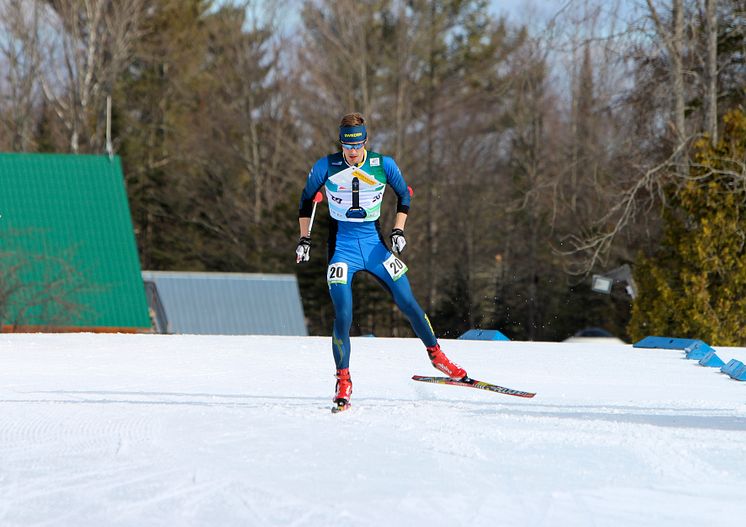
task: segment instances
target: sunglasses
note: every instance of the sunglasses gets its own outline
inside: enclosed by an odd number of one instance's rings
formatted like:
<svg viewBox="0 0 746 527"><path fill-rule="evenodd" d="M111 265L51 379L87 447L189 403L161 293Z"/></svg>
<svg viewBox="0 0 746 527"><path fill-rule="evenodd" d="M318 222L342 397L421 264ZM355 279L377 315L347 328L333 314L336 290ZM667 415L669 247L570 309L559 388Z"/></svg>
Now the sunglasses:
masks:
<svg viewBox="0 0 746 527"><path fill-rule="evenodd" d="M351 144L345 143L341 143L342 148L348 150L358 150L364 148L365 144L365 142L361 143Z"/></svg>

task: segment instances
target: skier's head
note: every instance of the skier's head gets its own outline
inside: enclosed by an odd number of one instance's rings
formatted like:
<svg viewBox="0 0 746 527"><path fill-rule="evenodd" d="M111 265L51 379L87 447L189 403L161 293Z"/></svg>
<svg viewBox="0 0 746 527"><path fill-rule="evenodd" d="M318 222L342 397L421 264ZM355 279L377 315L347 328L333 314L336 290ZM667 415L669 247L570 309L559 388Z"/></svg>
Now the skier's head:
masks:
<svg viewBox="0 0 746 527"><path fill-rule="evenodd" d="M348 163L353 164L359 164L365 157L365 145L367 141L367 132L364 117L359 113L351 113L344 116L341 121L339 129L339 138L343 151L344 156Z"/></svg>

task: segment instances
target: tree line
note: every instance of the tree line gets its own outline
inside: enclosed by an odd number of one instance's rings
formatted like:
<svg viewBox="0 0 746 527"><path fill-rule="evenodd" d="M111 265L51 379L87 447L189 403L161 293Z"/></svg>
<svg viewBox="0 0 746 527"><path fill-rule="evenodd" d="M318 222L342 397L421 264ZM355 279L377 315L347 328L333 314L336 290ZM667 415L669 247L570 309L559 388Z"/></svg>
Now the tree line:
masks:
<svg viewBox="0 0 746 527"><path fill-rule="evenodd" d="M514 339L559 340L586 326L601 326L626 339L659 332L743 344L746 337L724 322L726 311L743 315L741 270L744 149L738 126L743 120L746 3L742 0L575 0L558 4L556 11L523 23L496 16L487 0L300 0L292 2L181 0L1 0L0 148L7 151L94 153L116 153L122 157L141 262L144 269L297 273L311 334L329 334L333 315L326 288L325 204L317 214L310 264L298 267L294 260L299 195L312 162L338 148L335 132L342 114L358 110L369 120L370 148L394 157L414 192L404 255L415 292L439 335L455 337L470 327L497 328ZM382 289L365 275L355 280L355 333L406 336L411 332ZM589 275L631 263L640 295L634 301L618 286L607 296L590 292ZM682 240L731 255L720 262L701 254L695 268ZM382 219L384 233L390 228L395 205L388 196ZM721 207L730 214L702 219L703 211ZM107 141L107 113L111 115L111 142ZM289 23L288 10L300 15Z"/></svg>

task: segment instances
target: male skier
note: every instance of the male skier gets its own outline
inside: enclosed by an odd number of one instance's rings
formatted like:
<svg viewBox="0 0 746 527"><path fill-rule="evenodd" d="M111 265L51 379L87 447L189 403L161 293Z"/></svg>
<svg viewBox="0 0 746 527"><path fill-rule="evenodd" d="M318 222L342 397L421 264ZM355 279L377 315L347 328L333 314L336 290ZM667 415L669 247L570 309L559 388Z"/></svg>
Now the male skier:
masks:
<svg viewBox="0 0 746 527"><path fill-rule="evenodd" d="M408 267L395 255L400 255L406 246L404 230L410 203L410 192L394 159L365 149L368 138L364 117L357 112L342 117L338 136L343 150L317 160L310 172L300 202L299 217L300 237L296 251L296 263L309 261L311 242L309 229L315 195L323 185L326 194L331 218L328 245L328 258L327 281L335 312L332 340L332 348L337 371L334 401L337 411L346 409L349 405L352 389L349 367L351 347L349 333L352 322L352 280L357 271L368 271L391 293L395 303L408 319L415 333L424 343L433 366L456 381L468 377L465 370L449 360L441 350L428 319L414 297L406 274ZM380 231L379 219L382 199L387 184L391 186L398 198L396 220L389 237L394 254L386 246Z"/></svg>

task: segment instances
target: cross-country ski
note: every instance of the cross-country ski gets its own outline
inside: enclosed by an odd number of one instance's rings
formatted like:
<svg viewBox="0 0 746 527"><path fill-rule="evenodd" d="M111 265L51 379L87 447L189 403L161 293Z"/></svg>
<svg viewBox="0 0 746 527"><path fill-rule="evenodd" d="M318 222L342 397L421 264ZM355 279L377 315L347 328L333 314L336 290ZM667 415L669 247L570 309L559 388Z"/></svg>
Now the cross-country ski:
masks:
<svg viewBox="0 0 746 527"><path fill-rule="evenodd" d="M532 398L537 394L533 393L509 388L469 378L459 380L455 380L448 377L439 377L415 375L411 379L418 381L437 384L441 384L474 388L512 396L527 398Z"/></svg>

